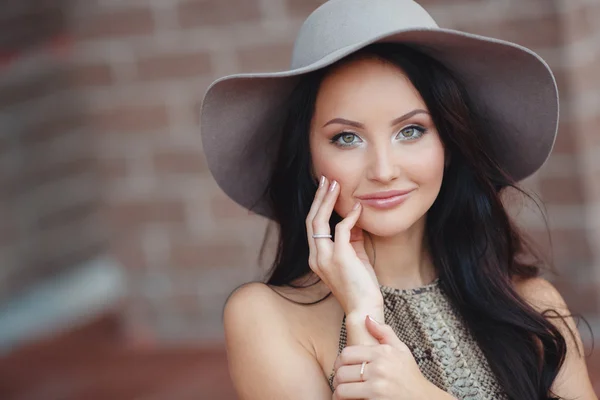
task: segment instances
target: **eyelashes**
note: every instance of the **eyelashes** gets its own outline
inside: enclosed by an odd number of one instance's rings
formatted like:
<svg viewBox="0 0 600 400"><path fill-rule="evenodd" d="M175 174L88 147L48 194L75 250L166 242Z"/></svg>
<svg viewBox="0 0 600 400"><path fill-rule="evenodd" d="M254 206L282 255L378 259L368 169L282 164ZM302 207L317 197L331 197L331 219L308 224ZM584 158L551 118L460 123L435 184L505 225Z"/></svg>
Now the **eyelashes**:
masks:
<svg viewBox="0 0 600 400"><path fill-rule="evenodd" d="M331 140L332 143L342 147L346 147L354 145L357 143L363 142L361 138L356 134L352 132L343 132L334 136ZM357 138L357 141L353 140ZM349 139L351 140L346 140Z"/></svg>
<svg viewBox="0 0 600 400"><path fill-rule="evenodd" d="M331 143L339 147L353 147L363 142L359 135L353 132L345 131L334 135L330 140ZM424 127L417 125L409 125L401 130L396 134L395 139L402 141L411 141L419 139L427 131Z"/></svg>

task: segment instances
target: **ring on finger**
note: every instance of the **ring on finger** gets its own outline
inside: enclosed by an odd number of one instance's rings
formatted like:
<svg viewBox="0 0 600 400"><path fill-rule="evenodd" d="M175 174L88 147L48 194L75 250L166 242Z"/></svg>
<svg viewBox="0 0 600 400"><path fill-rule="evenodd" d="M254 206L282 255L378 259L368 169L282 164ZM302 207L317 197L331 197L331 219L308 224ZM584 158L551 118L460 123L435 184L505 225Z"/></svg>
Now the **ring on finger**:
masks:
<svg viewBox="0 0 600 400"><path fill-rule="evenodd" d="M364 375L365 367L367 363L367 361L363 361L365 362L362 362L360 372L360 379L363 383L364 381Z"/></svg>
<svg viewBox="0 0 600 400"><path fill-rule="evenodd" d="M313 233L312 238L316 239L325 238L332 238L332 235L330 234L314 234Z"/></svg>

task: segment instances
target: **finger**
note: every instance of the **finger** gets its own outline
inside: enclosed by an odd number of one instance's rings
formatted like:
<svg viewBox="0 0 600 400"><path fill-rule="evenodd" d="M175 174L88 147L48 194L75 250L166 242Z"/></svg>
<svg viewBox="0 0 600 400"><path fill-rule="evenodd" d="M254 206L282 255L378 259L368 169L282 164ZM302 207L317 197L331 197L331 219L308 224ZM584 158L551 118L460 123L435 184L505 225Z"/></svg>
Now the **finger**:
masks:
<svg viewBox="0 0 600 400"><path fill-rule="evenodd" d="M363 229L355 225L351 228L350 233L350 241L351 243L358 242L363 242L364 244L364 236ZM360 213L362 213L362 208L363 207L359 206L361 209L360 208Z"/></svg>
<svg viewBox="0 0 600 400"><path fill-rule="evenodd" d="M317 190L312 204L306 219L306 224L307 236L309 248L309 265L311 266L311 270L315 266L317 257L317 251L315 243L315 239L312 237L313 233L313 220L327 192L328 184L328 180L325 176L321 176L318 189Z"/></svg>
<svg viewBox="0 0 600 400"><path fill-rule="evenodd" d="M333 398L336 399L366 399L371 398L371 390L369 386L364 382L352 382L350 383L344 383L337 386L334 393Z"/></svg>
<svg viewBox="0 0 600 400"><path fill-rule="evenodd" d="M362 210L361 204L357 201L352 210L348 214L341 222L336 225L335 246L337 248L341 246L343 247L347 247L351 240L351 230L355 225L359 218Z"/></svg>
<svg viewBox="0 0 600 400"><path fill-rule="evenodd" d="M315 194L311 207L307 216L307 221L309 220L312 222L324 198L327 193L329 184L329 180L323 175L320 180L319 185ZM311 228L312 230L312 225Z"/></svg>
<svg viewBox="0 0 600 400"><path fill-rule="evenodd" d="M365 319L366 327L369 333L382 344L388 344L394 347L398 348L402 347L403 343L398 337L394 331L391 326L387 325L375 320L372 317L368 316Z"/></svg>
<svg viewBox="0 0 600 400"><path fill-rule="evenodd" d="M371 263L365 249L365 242L364 237L365 237L363 229L355 225L350 231L350 244L354 250L358 258L364 262Z"/></svg>
<svg viewBox="0 0 600 400"><path fill-rule="evenodd" d="M336 201L339 194L339 185L334 179L329 186L326 194L313 220L313 234L330 234L330 227L329 223L334 207ZM329 259L333 249L333 241L329 239L315 239L315 243L317 250L318 259Z"/></svg>
<svg viewBox="0 0 600 400"><path fill-rule="evenodd" d="M353 346L349 346L345 347L339 355L335 362L334 367L334 371L338 369L344 365L351 365L360 364L365 361L370 362L374 361L376 354L375 349L381 345L377 344L376 345L364 346L365 345Z"/></svg>
<svg viewBox="0 0 600 400"><path fill-rule="evenodd" d="M337 370L333 380L333 384L334 388L343 383L357 382L361 382L361 377L360 372L362 365L353 365L349 366L342 366ZM364 380L366 380L366 373L367 369L365 365L365 369L363 375Z"/></svg>

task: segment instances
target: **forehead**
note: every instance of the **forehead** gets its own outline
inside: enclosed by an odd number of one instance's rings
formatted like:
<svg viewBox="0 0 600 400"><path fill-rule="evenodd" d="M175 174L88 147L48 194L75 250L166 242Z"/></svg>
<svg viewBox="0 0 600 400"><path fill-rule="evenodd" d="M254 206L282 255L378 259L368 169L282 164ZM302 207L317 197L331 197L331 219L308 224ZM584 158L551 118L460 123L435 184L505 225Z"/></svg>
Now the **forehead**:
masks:
<svg viewBox="0 0 600 400"><path fill-rule="evenodd" d="M339 113L344 114L377 109L384 112L388 109L396 113L405 109L409 111L415 107L426 108L421 96L403 70L388 61L372 56L362 56L362 57L345 62L333 68L323 80L318 93L315 112L316 117L333 113Z"/></svg>

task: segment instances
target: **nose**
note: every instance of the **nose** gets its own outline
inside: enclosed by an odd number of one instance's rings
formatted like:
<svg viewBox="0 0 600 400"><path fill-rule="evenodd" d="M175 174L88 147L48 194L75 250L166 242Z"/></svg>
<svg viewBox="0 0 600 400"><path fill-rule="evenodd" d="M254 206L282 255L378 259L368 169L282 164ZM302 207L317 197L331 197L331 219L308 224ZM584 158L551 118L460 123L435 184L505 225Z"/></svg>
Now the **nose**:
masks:
<svg viewBox="0 0 600 400"><path fill-rule="evenodd" d="M397 160L395 160L391 146L387 145L388 146L379 146L372 151L370 155L370 161L367 173L367 179L383 183L388 183L398 178L401 172Z"/></svg>

